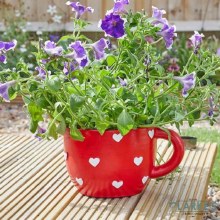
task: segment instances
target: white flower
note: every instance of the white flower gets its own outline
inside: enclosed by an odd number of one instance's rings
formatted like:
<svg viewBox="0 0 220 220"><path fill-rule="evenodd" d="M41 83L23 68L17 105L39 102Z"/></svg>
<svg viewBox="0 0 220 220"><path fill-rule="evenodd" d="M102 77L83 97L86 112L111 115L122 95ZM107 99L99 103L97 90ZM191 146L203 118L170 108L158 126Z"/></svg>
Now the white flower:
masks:
<svg viewBox="0 0 220 220"><path fill-rule="evenodd" d="M35 33L38 35L42 35L42 31L39 30Z"/></svg>
<svg viewBox="0 0 220 220"><path fill-rule="evenodd" d="M57 13L57 9L56 5L49 5L47 11L50 15L53 15Z"/></svg>
<svg viewBox="0 0 220 220"><path fill-rule="evenodd" d="M28 63L28 67L31 68L35 67L34 66L32 63Z"/></svg>
<svg viewBox="0 0 220 220"><path fill-rule="evenodd" d="M19 49L22 53L27 51L26 45L21 45L21 47Z"/></svg>
<svg viewBox="0 0 220 220"><path fill-rule="evenodd" d="M61 23L62 16L56 15L52 17L53 22L57 23Z"/></svg>

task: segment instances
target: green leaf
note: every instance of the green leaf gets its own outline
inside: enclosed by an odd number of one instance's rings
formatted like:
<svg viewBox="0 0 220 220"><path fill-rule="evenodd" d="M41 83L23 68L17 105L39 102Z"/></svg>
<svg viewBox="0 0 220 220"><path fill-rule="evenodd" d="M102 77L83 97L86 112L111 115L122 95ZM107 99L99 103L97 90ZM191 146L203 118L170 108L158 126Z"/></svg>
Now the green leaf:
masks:
<svg viewBox="0 0 220 220"><path fill-rule="evenodd" d="M125 110L123 110L119 116L117 122L118 125L117 126L119 130L122 135L126 135L133 127L134 126L134 122L132 118L129 113Z"/></svg>
<svg viewBox="0 0 220 220"><path fill-rule="evenodd" d="M57 76L54 76L50 77L50 78L46 80L46 84L49 89L55 92L59 91L61 89L62 85L60 80Z"/></svg>
<svg viewBox="0 0 220 220"><path fill-rule="evenodd" d="M177 112L175 112L175 121L179 122L184 119L185 116Z"/></svg>
<svg viewBox="0 0 220 220"><path fill-rule="evenodd" d="M73 94L70 96L70 107L73 112L76 112L80 107L84 105L85 101L85 97L79 95Z"/></svg>
<svg viewBox="0 0 220 220"><path fill-rule="evenodd" d="M33 133L35 133L38 127L38 121L33 121L31 118L29 126L29 130Z"/></svg>
<svg viewBox="0 0 220 220"><path fill-rule="evenodd" d="M42 108L47 108L49 105L48 101L46 100L44 96L39 97L36 101L36 104Z"/></svg>
<svg viewBox="0 0 220 220"><path fill-rule="evenodd" d="M49 129L48 132L49 136L53 137L55 140L58 138L57 129L55 123L53 123L50 127L49 125Z"/></svg>
<svg viewBox="0 0 220 220"><path fill-rule="evenodd" d="M99 131L102 136L107 128L108 128L109 124L104 121L97 121L95 122L97 130Z"/></svg>
<svg viewBox="0 0 220 220"><path fill-rule="evenodd" d="M40 122L38 121L43 121L43 117L42 116L43 112L41 108L34 103L32 102L31 101L28 105L28 111L30 115L32 120L35 121Z"/></svg>
<svg viewBox="0 0 220 220"><path fill-rule="evenodd" d="M110 67L111 66L117 61L115 56L108 56L106 60L107 61L107 65Z"/></svg>
<svg viewBox="0 0 220 220"><path fill-rule="evenodd" d="M57 132L58 133L62 135L64 135L64 134L66 130L66 124L64 119L62 116L62 119L58 125L56 130Z"/></svg>
<svg viewBox="0 0 220 220"><path fill-rule="evenodd" d="M82 141L84 141L84 137L83 137L81 132L76 128L75 127L71 127L70 129L70 133L71 137L75 140Z"/></svg>

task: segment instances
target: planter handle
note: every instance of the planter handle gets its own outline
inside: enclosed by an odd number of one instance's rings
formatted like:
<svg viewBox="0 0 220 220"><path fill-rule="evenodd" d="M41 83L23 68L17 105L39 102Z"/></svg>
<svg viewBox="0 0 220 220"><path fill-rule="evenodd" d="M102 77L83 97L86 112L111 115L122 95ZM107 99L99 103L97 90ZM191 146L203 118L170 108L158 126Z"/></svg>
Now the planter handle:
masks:
<svg viewBox="0 0 220 220"><path fill-rule="evenodd" d="M172 145L173 143L174 150L173 154L169 160L164 164L157 166L156 166L153 164L152 172L151 170L150 178L157 178L165 175L173 171L180 163L181 162L184 155L184 144L180 136L175 132L169 129ZM159 138L163 139L168 140L168 134L164 131L160 129L156 128L155 127L155 131L154 138Z"/></svg>

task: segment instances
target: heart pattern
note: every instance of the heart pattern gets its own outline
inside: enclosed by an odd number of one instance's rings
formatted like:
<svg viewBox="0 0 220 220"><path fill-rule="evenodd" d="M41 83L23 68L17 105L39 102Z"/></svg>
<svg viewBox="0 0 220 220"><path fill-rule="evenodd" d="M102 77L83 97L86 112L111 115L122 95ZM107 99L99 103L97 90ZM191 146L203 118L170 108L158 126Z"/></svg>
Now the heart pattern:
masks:
<svg viewBox="0 0 220 220"><path fill-rule="evenodd" d="M64 154L64 160L66 161L68 157L68 153L66 152L62 153Z"/></svg>
<svg viewBox="0 0 220 220"><path fill-rule="evenodd" d="M144 176L142 179L142 183L145 184L147 181L149 177L148 176Z"/></svg>
<svg viewBox="0 0 220 220"><path fill-rule="evenodd" d="M149 130L148 133L149 137L152 139L154 136L154 130Z"/></svg>
<svg viewBox="0 0 220 220"><path fill-rule="evenodd" d="M142 163L143 159L142 155L141 157L135 157L134 160L134 164L138 166Z"/></svg>
<svg viewBox="0 0 220 220"><path fill-rule="evenodd" d="M117 141L115 142L120 142L122 140L123 136L119 133L120 134L113 134L112 138L113 136L113 140Z"/></svg>
<svg viewBox="0 0 220 220"><path fill-rule="evenodd" d="M91 158L90 157L89 162L93 167L96 167L100 162L100 158Z"/></svg>
<svg viewBox="0 0 220 220"><path fill-rule="evenodd" d="M118 189L123 185L123 181L113 181L112 184L112 186Z"/></svg>
<svg viewBox="0 0 220 220"><path fill-rule="evenodd" d="M77 183L81 186L83 185L83 179L82 178L78 178L76 177L75 179Z"/></svg>

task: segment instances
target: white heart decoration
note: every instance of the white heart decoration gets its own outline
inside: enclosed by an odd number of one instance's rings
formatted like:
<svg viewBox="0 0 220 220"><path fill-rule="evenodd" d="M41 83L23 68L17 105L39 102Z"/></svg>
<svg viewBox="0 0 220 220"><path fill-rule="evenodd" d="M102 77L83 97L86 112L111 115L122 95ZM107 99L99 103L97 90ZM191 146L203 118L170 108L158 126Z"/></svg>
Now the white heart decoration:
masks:
<svg viewBox="0 0 220 220"><path fill-rule="evenodd" d="M82 178L78 178L76 177L75 179L77 183L81 186L83 185L83 179Z"/></svg>
<svg viewBox="0 0 220 220"><path fill-rule="evenodd" d="M135 157L134 160L134 164L138 166L142 163L143 159L143 157Z"/></svg>
<svg viewBox="0 0 220 220"><path fill-rule="evenodd" d="M113 138L116 142L120 142L122 140L123 136L119 133L120 134L113 134Z"/></svg>
<svg viewBox="0 0 220 220"><path fill-rule="evenodd" d="M149 177L148 176L144 176L142 179L142 183L145 184L147 181Z"/></svg>
<svg viewBox="0 0 220 220"><path fill-rule="evenodd" d="M123 185L123 181L113 181L112 184L114 187L118 189L119 188Z"/></svg>
<svg viewBox="0 0 220 220"><path fill-rule="evenodd" d="M149 130L148 133L149 137L152 139L154 136L154 130Z"/></svg>
<svg viewBox="0 0 220 220"><path fill-rule="evenodd" d="M68 153L66 152L62 153L64 154L64 157L65 161L66 161L68 157Z"/></svg>
<svg viewBox="0 0 220 220"><path fill-rule="evenodd" d="M89 162L93 167L96 167L100 162L100 158L91 158L90 157Z"/></svg>

